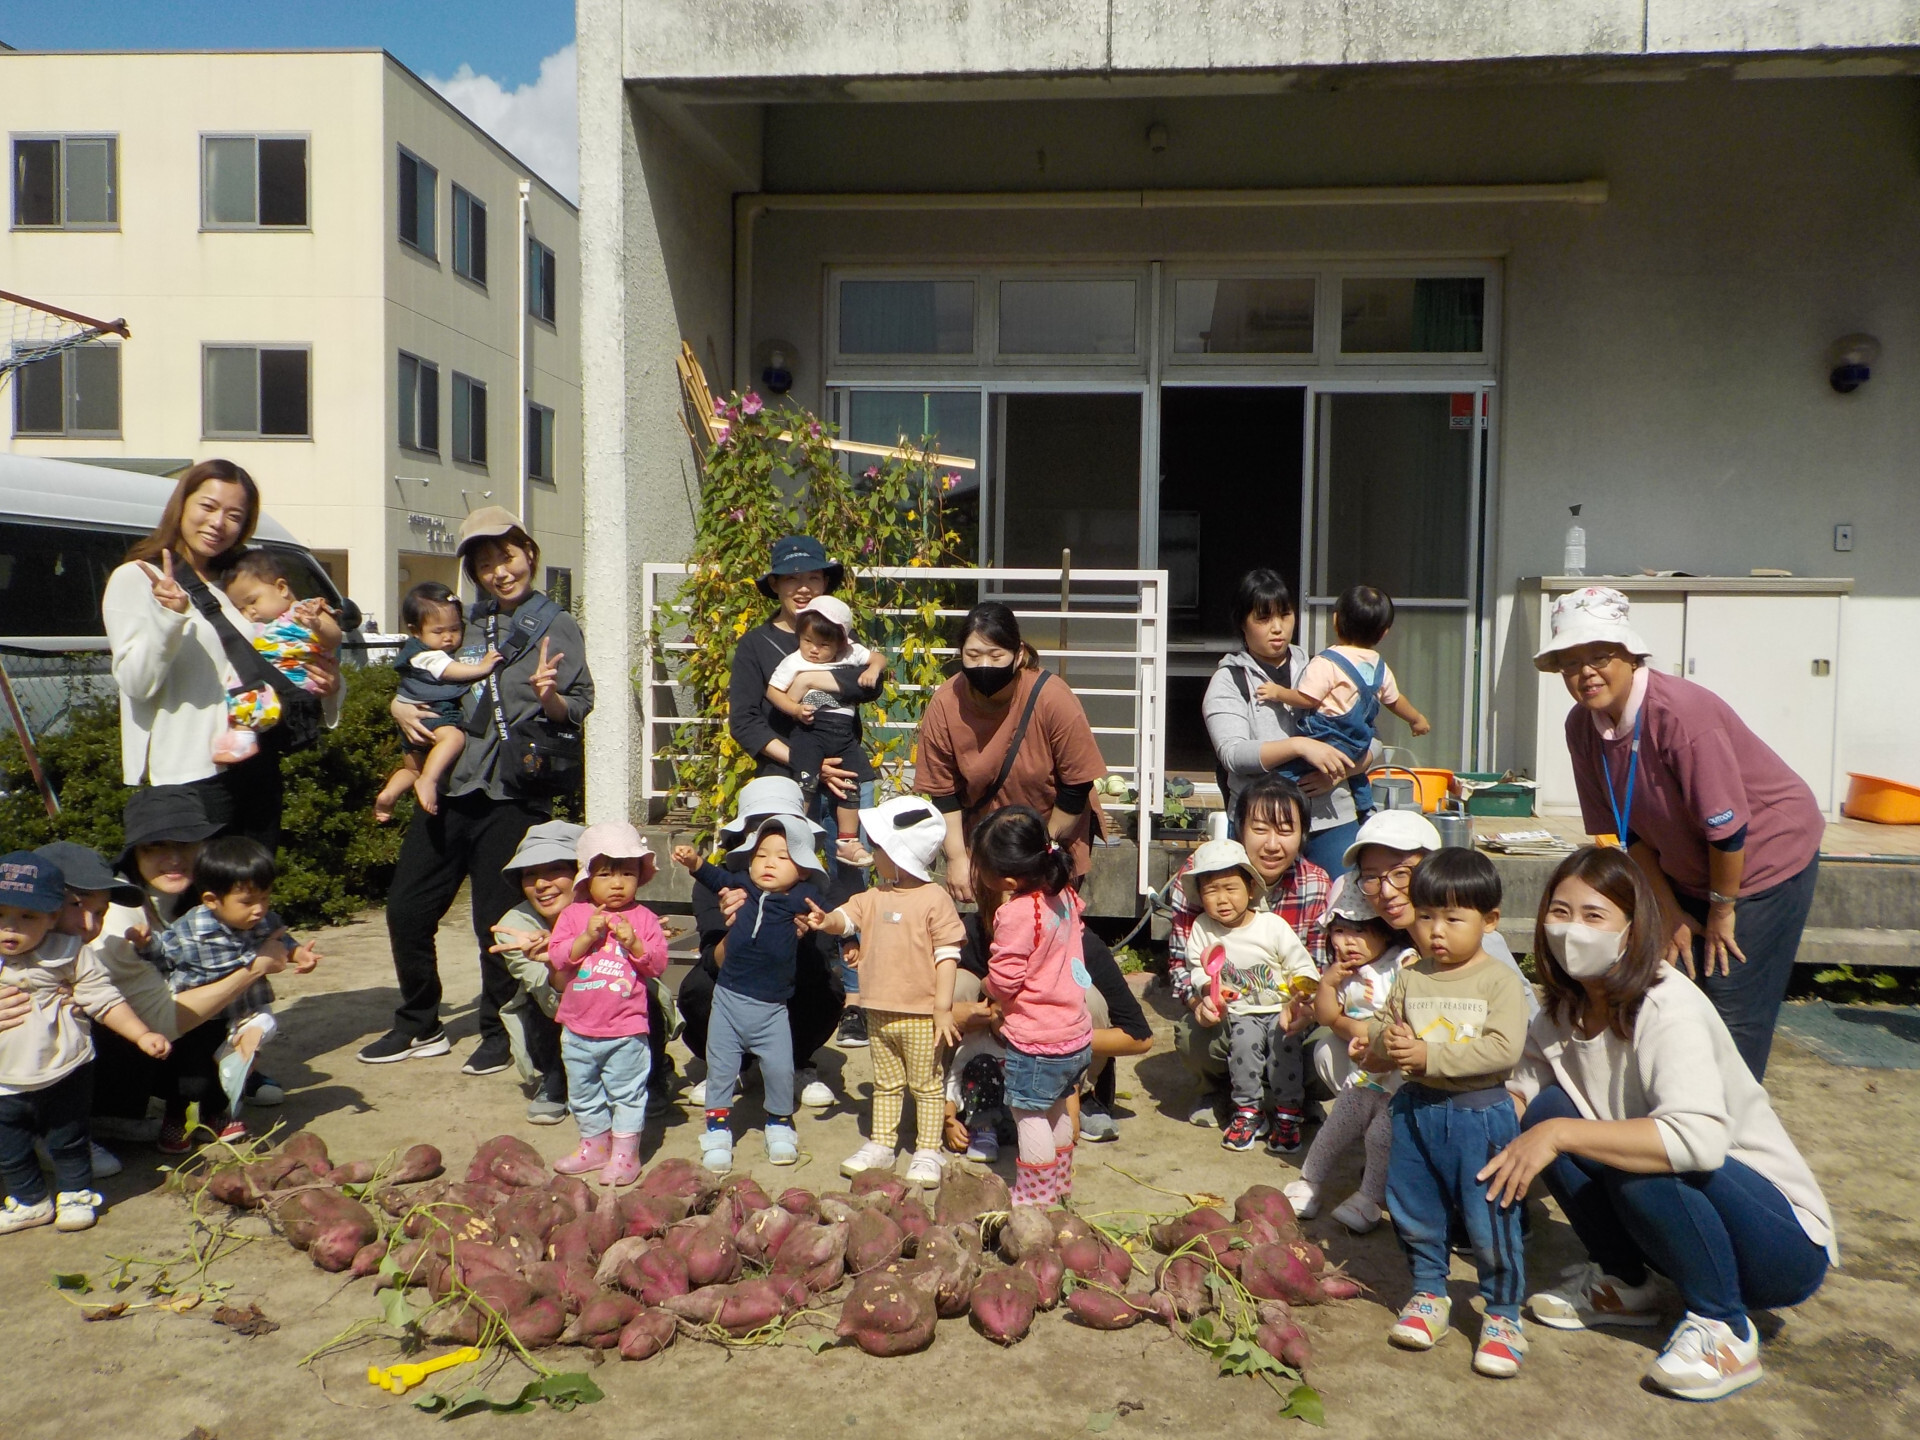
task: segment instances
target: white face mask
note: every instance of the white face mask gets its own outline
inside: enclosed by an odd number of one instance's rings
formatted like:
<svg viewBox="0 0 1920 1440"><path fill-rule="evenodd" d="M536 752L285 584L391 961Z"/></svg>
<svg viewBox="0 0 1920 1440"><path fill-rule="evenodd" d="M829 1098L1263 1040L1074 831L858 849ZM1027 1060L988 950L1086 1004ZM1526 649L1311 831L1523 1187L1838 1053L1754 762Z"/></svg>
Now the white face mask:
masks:
<svg viewBox="0 0 1920 1440"><path fill-rule="evenodd" d="M1548 942L1555 958L1572 978L1579 980L1597 978L1612 968L1624 953L1628 932L1606 930L1576 922L1572 923L1548 923L1545 927Z"/></svg>

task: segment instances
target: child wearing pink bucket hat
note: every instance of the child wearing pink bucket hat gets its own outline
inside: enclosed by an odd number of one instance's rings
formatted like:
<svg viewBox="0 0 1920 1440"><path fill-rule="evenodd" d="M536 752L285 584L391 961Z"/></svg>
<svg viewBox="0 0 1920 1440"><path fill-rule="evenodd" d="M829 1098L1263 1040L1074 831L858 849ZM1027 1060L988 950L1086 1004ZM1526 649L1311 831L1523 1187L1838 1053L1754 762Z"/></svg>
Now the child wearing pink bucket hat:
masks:
<svg viewBox="0 0 1920 1440"><path fill-rule="evenodd" d="M555 920L546 955L562 997L555 1018L562 1027L561 1054L567 1078L569 1106L581 1131L578 1149L555 1164L556 1172L575 1175L598 1169L600 1182L611 1187L630 1184L639 1176L639 1145L646 1114L649 1068L647 982L664 973L668 959L667 938L655 915L635 897L654 875L657 861L644 837L629 822L615 821L588 826L577 841L575 899Z"/></svg>

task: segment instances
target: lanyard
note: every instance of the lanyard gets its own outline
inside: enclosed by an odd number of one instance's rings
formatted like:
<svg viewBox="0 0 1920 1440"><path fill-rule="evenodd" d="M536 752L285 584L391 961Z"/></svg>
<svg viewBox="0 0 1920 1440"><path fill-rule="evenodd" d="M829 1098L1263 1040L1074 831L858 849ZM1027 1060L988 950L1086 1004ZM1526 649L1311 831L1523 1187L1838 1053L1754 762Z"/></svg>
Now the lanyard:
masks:
<svg viewBox="0 0 1920 1440"><path fill-rule="evenodd" d="M1601 755L1607 787L1607 797L1614 817L1616 839L1623 848L1629 843L1629 826L1640 747L1640 733L1644 718L1645 708L1644 703L1636 716L1625 789L1624 805L1616 800L1612 774L1604 746Z"/></svg>

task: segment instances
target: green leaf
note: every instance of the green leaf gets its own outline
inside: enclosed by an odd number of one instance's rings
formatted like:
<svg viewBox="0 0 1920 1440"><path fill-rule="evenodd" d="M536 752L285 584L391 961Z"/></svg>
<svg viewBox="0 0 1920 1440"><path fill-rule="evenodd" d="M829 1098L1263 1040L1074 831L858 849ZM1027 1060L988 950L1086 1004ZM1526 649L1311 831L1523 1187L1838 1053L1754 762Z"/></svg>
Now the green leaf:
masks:
<svg viewBox="0 0 1920 1440"><path fill-rule="evenodd" d="M1089 1416L1085 1428L1088 1432L1097 1434L1106 1432L1117 1422L1119 1417L1117 1411L1094 1412Z"/></svg>
<svg viewBox="0 0 1920 1440"><path fill-rule="evenodd" d="M403 1292L396 1287L379 1292L379 1302L385 1323L395 1328L404 1329L416 1323L419 1314Z"/></svg>
<svg viewBox="0 0 1920 1440"><path fill-rule="evenodd" d="M594 1403L604 1398L604 1393L587 1374L580 1372L559 1372L542 1378L522 1391L522 1398L536 1398L546 1401L553 1409L570 1410L578 1405Z"/></svg>
<svg viewBox="0 0 1920 1440"><path fill-rule="evenodd" d="M1311 1387L1303 1383L1298 1385L1288 1394L1286 1406L1280 1411L1279 1419L1297 1419L1317 1427L1325 1427L1324 1402L1319 1393Z"/></svg>
<svg viewBox="0 0 1920 1440"><path fill-rule="evenodd" d="M78 1272L54 1273L50 1279L55 1290L82 1293L88 1293L94 1288L88 1274Z"/></svg>
<svg viewBox="0 0 1920 1440"><path fill-rule="evenodd" d="M800 1338L801 1343L805 1345L813 1355L818 1355L828 1349L834 1347L837 1342L836 1337L823 1334L812 1334Z"/></svg>

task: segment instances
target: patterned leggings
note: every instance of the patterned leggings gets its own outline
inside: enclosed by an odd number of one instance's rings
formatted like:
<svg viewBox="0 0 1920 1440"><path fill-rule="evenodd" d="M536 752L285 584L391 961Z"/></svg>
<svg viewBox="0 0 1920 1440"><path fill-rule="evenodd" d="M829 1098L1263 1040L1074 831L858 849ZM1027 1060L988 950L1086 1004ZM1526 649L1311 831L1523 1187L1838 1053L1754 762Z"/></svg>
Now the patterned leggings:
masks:
<svg viewBox="0 0 1920 1440"><path fill-rule="evenodd" d="M1388 1093L1369 1086L1355 1086L1341 1090L1301 1169L1301 1179L1316 1189L1323 1187L1336 1160L1356 1139L1364 1135L1366 1159L1359 1193L1378 1205L1384 1205L1392 1135Z"/></svg>
<svg viewBox="0 0 1920 1440"><path fill-rule="evenodd" d="M931 1015L870 1010L866 1011L874 1079L870 1139L888 1149L896 1149L905 1093L910 1089L915 1097L917 1149L940 1151L945 1111L945 1087Z"/></svg>

